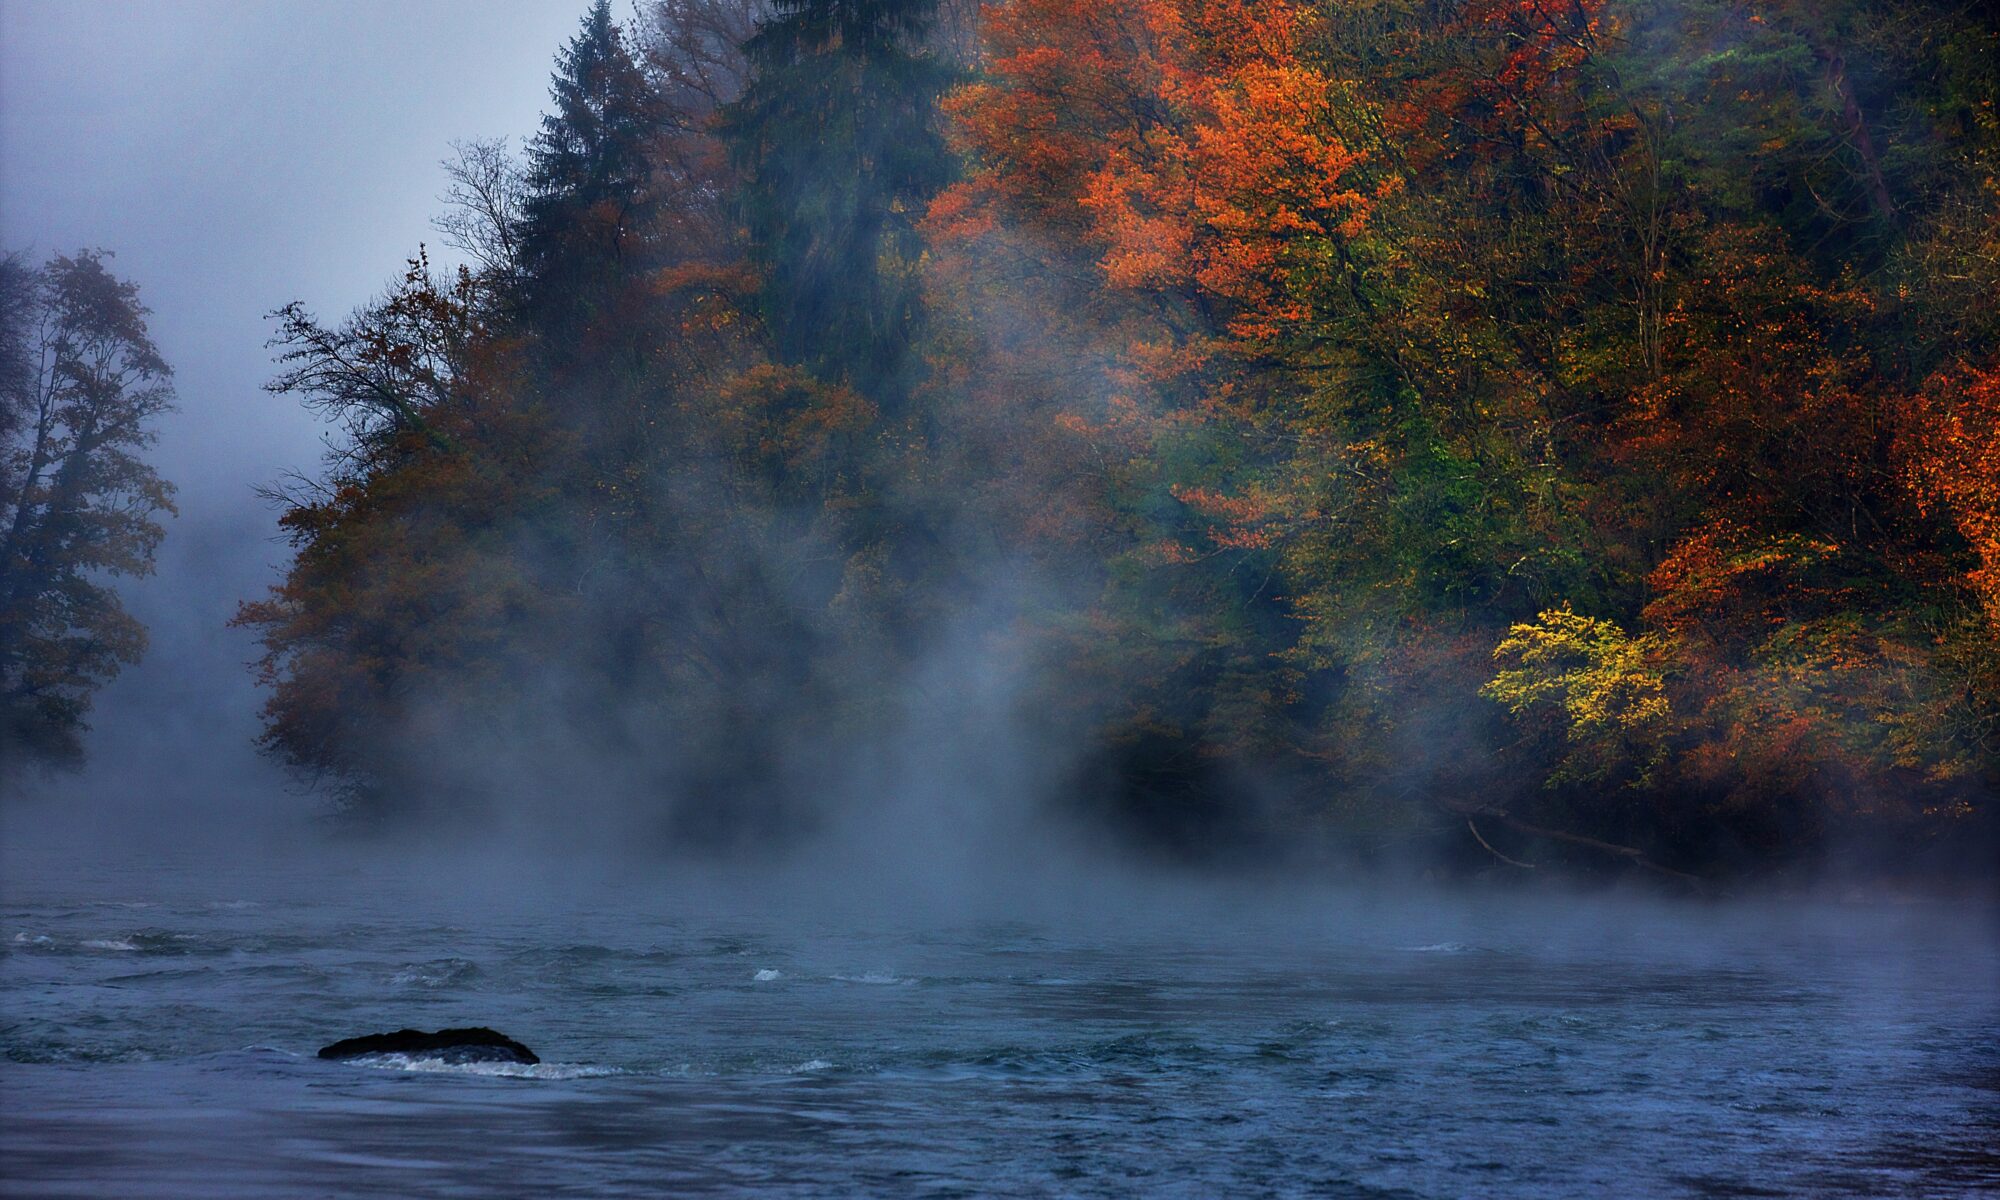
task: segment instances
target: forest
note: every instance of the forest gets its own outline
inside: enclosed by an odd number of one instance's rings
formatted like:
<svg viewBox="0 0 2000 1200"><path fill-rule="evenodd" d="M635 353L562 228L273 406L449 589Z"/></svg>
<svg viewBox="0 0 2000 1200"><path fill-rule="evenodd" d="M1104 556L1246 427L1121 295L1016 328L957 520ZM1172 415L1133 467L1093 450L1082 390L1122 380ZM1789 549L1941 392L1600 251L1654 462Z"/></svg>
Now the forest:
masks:
<svg viewBox="0 0 2000 1200"><path fill-rule="evenodd" d="M1705 879L1845 861L1905 872L1991 852L2000 757L2000 10L1953 0L648 0L622 21L600 0L556 58L548 115L526 140L454 146L435 248L417 247L377 300L345 317L291 305L274 314L275 393L326 418L327 461L269 489L295 557L281 582L236 618L261 641L267 749L366 823L477 810L497 793L618 796L661 841L719 851L766 849L887 788L1005 786L1144 853L1195 863L1421 851L1458 867Z"/></svg>

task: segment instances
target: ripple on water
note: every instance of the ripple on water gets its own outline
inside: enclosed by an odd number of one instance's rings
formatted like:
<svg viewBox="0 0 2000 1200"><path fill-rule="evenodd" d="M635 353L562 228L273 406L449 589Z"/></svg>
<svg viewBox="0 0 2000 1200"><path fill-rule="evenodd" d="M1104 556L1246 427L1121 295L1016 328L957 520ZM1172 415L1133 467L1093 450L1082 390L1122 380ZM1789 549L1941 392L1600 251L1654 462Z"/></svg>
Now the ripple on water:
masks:
<svg viewBox="0 0 2000 1200"><path fill-rule="evenodd" d="M539 1080L570 1080L614 1076L626 1073L619 1068L572 1063L463 1062L437 1057L396 1053L364 1055L343 1060L344 1065L373 1070L495 1078Z"/></svg>
<svg viewBox="0 0 2000 1200"><path fill-rule="evenodd" d="M60 937L37 931L23 931L16 933L10 944L13 949L32 952L59 954L109 954L185 955L216 952L211 948L199 945L195 935L155 929L112 933L107 932L85 937L68 936Z"/></svg>
<svg viewBox="0 0 2000 1200"><path fill-rule="evenodd" d="M390 981L393 986L426 989L436 989L463 986L481 975L480 967L471 960L460 958L447 958L427 962L406 964L391 976Z"/></svg>

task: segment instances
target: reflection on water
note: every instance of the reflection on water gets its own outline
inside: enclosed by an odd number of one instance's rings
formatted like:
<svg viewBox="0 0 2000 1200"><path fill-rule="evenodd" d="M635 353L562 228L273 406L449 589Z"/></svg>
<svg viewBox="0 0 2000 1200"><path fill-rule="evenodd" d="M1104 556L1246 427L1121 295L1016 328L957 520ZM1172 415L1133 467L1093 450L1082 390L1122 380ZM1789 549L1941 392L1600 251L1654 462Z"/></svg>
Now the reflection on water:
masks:
<svg viewBox="0 0 2000 1200"><path fill-rule="evenodd" d="M578 902L456 905L384 884L301 886L250 900L138 875L10 887L0 908L0 1188L35 1195L655 1195L748 1190L784 1194L1563 1196L1972 1195L2000 1188L2000 969L1990 913L1922 907L1671 907L1499 897L1354 901L1320 894L1007 923L748 910L627 893ZM362 1031L489 1024L533 1046L541 1068L316 1060L318 1044Z"/></svg>

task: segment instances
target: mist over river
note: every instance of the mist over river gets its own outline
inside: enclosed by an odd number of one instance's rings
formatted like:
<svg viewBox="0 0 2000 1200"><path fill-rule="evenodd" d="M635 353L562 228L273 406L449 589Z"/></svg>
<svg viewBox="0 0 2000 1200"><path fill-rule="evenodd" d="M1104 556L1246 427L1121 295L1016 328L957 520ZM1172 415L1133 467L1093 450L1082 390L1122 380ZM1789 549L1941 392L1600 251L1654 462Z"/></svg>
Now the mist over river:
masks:
<svg viewBox="0 0 2000 1200"><path fill-rule="evenodd" d="M2000 1196L2000 18L2000 4L1945 0L1346 3L1258 0L0 0L0 1198L472 1196L1653 1198Z"/></svg>
<svg viewBox="0 0 2000 1200"><path fill-rule="evenodd" d="M1096 881L970 904L850 882L827 890L759 875L614 877L561 864L244 856L231 868L137 856L109 861L9 854L0 935L0 1191L19 1196L847 1195L1970 1196L2000 1188L2000 961L1992 910L1940 904L1667 902L1633 897ZM320 1044L362 1032L485 1024L523 1040L544 1059L537 1067L392 1059L361 1065L317 1060Z"/></svg>

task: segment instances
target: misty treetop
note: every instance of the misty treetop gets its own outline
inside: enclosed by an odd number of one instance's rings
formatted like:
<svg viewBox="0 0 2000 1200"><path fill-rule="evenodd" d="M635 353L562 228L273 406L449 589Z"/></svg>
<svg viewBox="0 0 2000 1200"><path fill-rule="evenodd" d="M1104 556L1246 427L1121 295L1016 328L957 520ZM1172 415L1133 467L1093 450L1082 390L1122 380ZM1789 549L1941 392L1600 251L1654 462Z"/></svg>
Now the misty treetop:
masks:
<svg viewBox="0 0 2000 1200"><path fill-rule="evenodd" d="M117 577L149 574L162 533L156 515L174 512L173 489L139 455L154 442L156 420L173 407L172 372L149 336L136 286L111 274L103 252L82 251L31 267L15 255L0 260L0 779L29 765L75 763L95 691L143 653L147 631L126 612L111 582Z"/></svg>
<svg viewBox="0 0 2000 1200"><path fill-rule="evenodd" d="M460 146L440 228L472 265L444 273L420 254L382 298L339 324L285 308L276 383L345 429L323 476L284 493L296 564L239 618L263 638L268 748L380 815L586 787L631 801L661 837L764 844L857 798L912 757L911 715L1002 679L1007 717L961 734L1018 745L1054 809L1185 855L1437 842L1471 865L1538 860L1704 874L1808 861L1834 844L1879 846L1885 863L1993 837L2000 738L2000 20L1980 6L1922 0L1584 0L1562 4L1174 0L660 0L623 28L600 1L557 60L551 110L519 161L493 142Z"/></svg>

